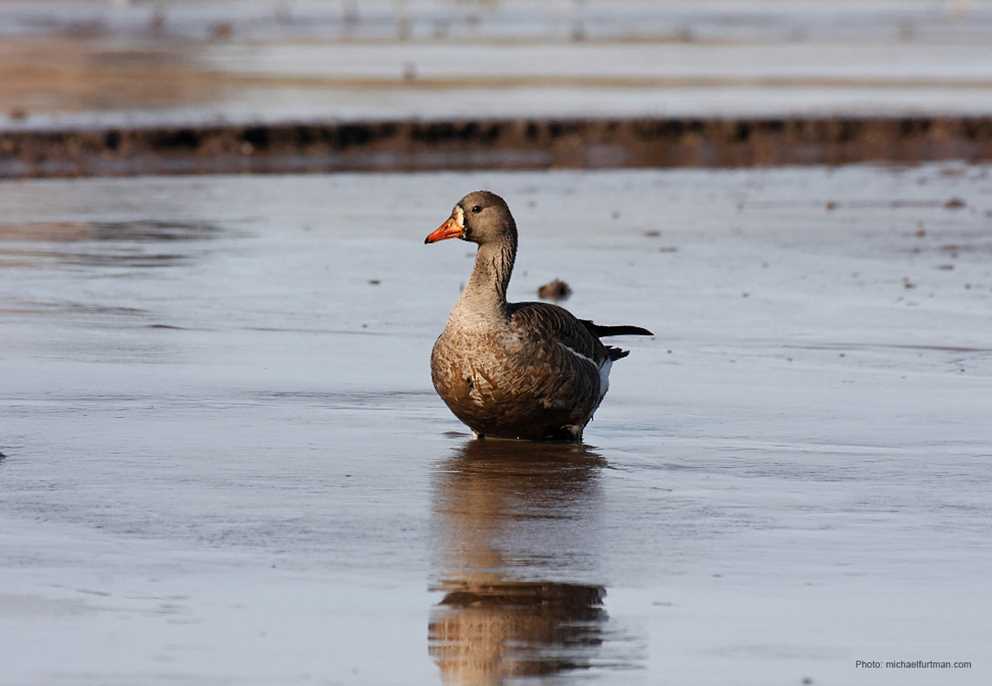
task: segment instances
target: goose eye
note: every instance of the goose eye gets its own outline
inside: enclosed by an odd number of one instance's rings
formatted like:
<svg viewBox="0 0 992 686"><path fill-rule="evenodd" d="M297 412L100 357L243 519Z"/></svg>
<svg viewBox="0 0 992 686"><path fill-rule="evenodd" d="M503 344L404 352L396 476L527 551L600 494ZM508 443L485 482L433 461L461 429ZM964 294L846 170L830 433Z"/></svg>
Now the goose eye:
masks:
<svg viewBox="0 0 992 686"><path fill-rule="evenodd" d="M472 207L471 210L473 213L477 213L481 212L481 207L477 205L476 205Z"/></svg>

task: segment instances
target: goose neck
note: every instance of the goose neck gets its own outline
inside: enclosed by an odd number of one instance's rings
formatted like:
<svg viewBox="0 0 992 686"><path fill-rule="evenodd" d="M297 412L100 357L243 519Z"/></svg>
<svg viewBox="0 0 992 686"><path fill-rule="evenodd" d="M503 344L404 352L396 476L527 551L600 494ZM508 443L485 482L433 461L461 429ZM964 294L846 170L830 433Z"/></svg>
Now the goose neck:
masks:
<svg viewBox="0 0 992 686"><path fill-rule="evenodd" d="M477 252L474 268L459 301L459 309L468 310L478 314L485 314L506 316L506 295L516 255L516 241L508 236L503 240L481 244Z"/></svg>

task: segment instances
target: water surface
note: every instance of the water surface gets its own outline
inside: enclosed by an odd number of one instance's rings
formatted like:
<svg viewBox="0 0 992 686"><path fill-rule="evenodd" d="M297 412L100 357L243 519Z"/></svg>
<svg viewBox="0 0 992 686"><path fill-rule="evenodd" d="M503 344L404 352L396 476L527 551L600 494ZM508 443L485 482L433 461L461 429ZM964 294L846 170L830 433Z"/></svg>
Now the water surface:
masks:
<svg viewBox="0 0 992 686"><path fill-rule="evenodd" d="M985 683L988 596L992 383L990 220L992 189L988 167L940 167L464 175L150 178L6 183L0 193L0 493L0 684L594 683ZM471 263L471 246L454 241L426 247L421 241L466 190L489 187L507 196L520 224L522 246L510 297L524 300L555 276L575 289L566 306L584 318L649 326L657 337L622 341L633 353L614 368L609 395L580 447L473 441L432 392L428 353ZM973 669L949 672L855 669L855 659L973 660Z"/></svg>

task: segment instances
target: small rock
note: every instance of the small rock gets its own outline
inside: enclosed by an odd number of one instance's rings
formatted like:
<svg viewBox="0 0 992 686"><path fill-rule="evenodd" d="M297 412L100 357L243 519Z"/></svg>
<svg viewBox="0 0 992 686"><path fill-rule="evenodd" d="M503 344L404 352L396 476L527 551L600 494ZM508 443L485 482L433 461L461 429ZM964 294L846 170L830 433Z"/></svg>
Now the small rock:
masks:
<svg viewBox="0 0 992 686"><path fill-rule="evenodd" d="M210 37L215 40L219 40L223 41L232 38L234 31L233 25L229 22L219 22L212 25L210 31Z"/></svg>
<svg viewBox="0 0 992 686"><path fill-rule="evenodd" d="M944 209L958 209L962 208L966 206L966 202L960 198L954 197L947 200L944 204Z"/></svg>
<svg viewBox="0 0 992 686"><path fill-rule="evenodd" d="M369 279L367 284L374 285L379 285L381 284L381 280L377 279Z"/></svg>
<svg viewBox="0 0 992 686"><path fill-rule="evenodd" d="M909 277L903 277L903 287L906 289L912 289L916 288L916 284L912 282Z"/></svg>
<svg viewBox="0 0 992 686"><path fill-rule="evenodd" d="M161 11L155 11L149 20L149 30L154 34L160 34L165 27L166 21L166 15Z"/></svg>
<svg viewBox="0 0 992 686"><path fill-rule="evenodd" d="M830 211L834 210L838 207L838 203L834 201L831 200L826 203L825 208L826 210Z"/></svg>
<svg viewBox="0 0 992 686"><path fill-rule="evenodd" d="M643 235L647 237L659 237L662 233L658 230L646 230Z"/></svg>
<svg viewBox="0 0 992 686"><path fill-rule="evenodd" d="M571 295L572 291L571 287L565 282L557 278L552 281L541 286L537 291L540 298L550 300L565 300Z"/></svg>
<svg viewBox="0 0 992 686"><path fill-rule="evenodd" d="M950 271L955 269L955 265L953 264L942 264L937 266L937 269L945 271Z"/></svg>
<svg viewBox="0 0 992 686"><path fill-rule="evenodd" d="M926 231L923 227L922 225L918 225L918 227L914 234L917 238L922 238L926 236Z"/></svg>

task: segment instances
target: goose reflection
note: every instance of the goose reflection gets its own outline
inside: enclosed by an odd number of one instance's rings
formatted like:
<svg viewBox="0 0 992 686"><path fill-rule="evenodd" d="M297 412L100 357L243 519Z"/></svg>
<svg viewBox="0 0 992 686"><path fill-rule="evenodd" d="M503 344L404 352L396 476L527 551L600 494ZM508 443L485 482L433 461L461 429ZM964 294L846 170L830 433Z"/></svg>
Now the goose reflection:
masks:
<svg viewBox="0 0 992 686"><path fill-rule="evenodd" d="M603 641L607 615L602 605L606 590L600 585L553 582L548 578L595 578L598 574L598 534L602 500L598 474L606 461L584 446L489 440L468 442L439 467L435 480L434 517L437 536L438 564L435 589L445 594L432 611L428 631L429 651L447 684L495 684L511 677L536 676L592 666Z"/></svg>

